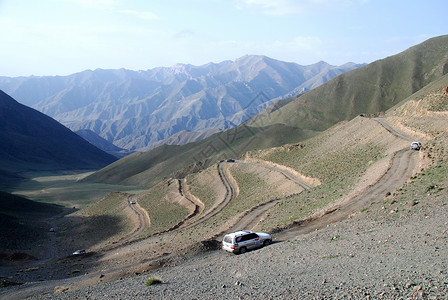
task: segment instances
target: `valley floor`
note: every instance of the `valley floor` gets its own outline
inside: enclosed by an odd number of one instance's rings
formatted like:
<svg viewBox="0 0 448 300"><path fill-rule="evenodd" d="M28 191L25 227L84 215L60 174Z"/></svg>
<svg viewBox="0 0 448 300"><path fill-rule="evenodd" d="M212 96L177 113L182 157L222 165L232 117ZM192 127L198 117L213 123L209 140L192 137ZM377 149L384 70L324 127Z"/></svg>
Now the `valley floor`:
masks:
<svg viewBox="0 0 448 300"><path fill-rule="evenodd" d="M394 151L396 159L385 165L371 167L384 171L368 173L359 190L346 199L342 198L337 205L312 216L308 221L274 235L274 244L242 255L232 255L219 251L209 251L189 259L161 259L151 264L151 255L148 251L149 239L117 249L112 248L102 257L91 259L91 273L69 279L30 283L0 291L0 297L7 299L30 297L38 299L60 299L143 298L172 299L253 298L273 299L310 298L339 298L358 299L373 298L384 299L401 298L444 299L448 293L447 255L448 223L448 199L445 191L447 183L445 178L435 186L426 182L424 176L413 176L418 164L414 162L419 153L408 150L399 150L406 142L400 141ZM146 279L154 275L163 280L161 285L145 286ZM412 189L412 184L417 185L416 190L425 192L401 197L406 186ZM69 268L83 268L84 263L73 260L65 262ZM152 242L169 239L172 235L151 237ZM123 275L119 280L112 281L121 271ZM439 168L446 171L444 160ZM390 178L385 175L398 171Z"/></svg>
<svg viewBox="0 0 448 300"><path fill-rule="evenodd" d="M381 200L370 206L368 210L341 222L335 223L324 228L286 241L278 241L270 246L241 255L231 255L220 251L212 252L198 259L147 274L103 284L73 292L41 295L36 299L98 299L106 297L113 299L214 299L218 298L245 299L431 299L445 299L448 294L448 247L448 200L445 194L432 194L412 208L407 202L384 205ZM157 276L162 280L162 284L150 286L144 284L150 276Z"/></svg>

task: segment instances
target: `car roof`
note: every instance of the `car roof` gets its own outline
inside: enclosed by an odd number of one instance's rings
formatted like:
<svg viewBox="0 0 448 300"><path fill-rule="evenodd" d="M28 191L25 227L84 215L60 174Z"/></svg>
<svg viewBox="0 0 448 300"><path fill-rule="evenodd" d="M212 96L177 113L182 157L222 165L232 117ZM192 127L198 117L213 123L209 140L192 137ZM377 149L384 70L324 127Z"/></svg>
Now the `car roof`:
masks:
<svg viewBox="0 0 448 300"><path fill-rule="evenodd" d="M239 230L241 231L237 231L232 233L227 234L227 236L235 237L236 236L241 236L246 234L253 233L252 231L248 230Z"/></svg>

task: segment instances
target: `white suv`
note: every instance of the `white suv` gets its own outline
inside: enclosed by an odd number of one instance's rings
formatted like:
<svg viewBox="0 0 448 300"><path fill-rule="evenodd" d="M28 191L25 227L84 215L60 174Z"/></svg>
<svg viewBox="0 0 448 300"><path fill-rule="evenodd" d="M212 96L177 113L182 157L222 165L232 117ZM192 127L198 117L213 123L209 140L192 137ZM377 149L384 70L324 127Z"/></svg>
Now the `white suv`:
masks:
<svg viewBox="0 0 448 300"><path fill-rule="evenodd" d="M248 250L268 245L273 241L270 235L266 233L257 232L257 233L247 230L242 230L225 235L225 236L222 242L222 249L234 253L238 253L243 254Z"/></svg>
<svg viewBox="0 0 448 300"><path fill-rule="evenodd" d="M422 147L422 144L419 142L413 142L410 147L412 149L410 150L415 150L419 151Z"/></svg>

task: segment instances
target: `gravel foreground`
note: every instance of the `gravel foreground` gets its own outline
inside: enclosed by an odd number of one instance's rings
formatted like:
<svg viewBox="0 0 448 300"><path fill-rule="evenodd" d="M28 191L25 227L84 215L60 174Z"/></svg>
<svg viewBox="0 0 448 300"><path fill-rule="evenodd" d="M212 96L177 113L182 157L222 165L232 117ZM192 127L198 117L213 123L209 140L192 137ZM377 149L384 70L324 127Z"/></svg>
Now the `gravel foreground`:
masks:
<svg viewBox="0 0 448 300"><path fill-rule="evenodd" d="M448 299L448 204L446 193L440 193L421 200L417 205L405 203L386 204L382 199L367 209L344 221L330 225L325 228L289 241L278 241L267 247L249 252L243 255L234 255L220 251L214 251L179 265L164 268L150 273L103 284L80 290L38 296L33 299L217 299L227 298L232 299ZM146 281L153 276L161 278L162 284L146 286Z"/></svg>

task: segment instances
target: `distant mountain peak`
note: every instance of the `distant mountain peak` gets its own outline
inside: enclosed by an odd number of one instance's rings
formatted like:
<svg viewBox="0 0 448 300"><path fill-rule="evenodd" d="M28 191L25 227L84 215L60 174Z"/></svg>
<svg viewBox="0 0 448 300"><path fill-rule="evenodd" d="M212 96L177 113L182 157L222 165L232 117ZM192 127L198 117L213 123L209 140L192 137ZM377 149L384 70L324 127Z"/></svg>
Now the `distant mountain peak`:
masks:
<svg viewBox="0 0 448 300"><path fill-rule="evenodd" d="M301 91L309 90L339 74L352 69L352 67L331 69L329 65L323 62L308 66L276 60L263 55L246 55L231 61L226 61L198 66L179 63L169 67L160 67L143 71L134 71L123 69L107 70L101 69L89 70L67 76L30 78L0 78L0 86L21 102L49 115L75 131L87 129L117 146L130 150L146 149L161 142L182 131L211 133L220 128L227 128L228 124L238 125L257 113L276 100L295 95ZM204 134L193 134L189 136L204 138ZM260 93L264 95L263 99L257 97Z"/></svg>

